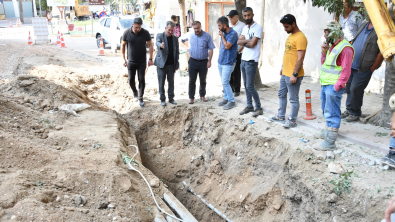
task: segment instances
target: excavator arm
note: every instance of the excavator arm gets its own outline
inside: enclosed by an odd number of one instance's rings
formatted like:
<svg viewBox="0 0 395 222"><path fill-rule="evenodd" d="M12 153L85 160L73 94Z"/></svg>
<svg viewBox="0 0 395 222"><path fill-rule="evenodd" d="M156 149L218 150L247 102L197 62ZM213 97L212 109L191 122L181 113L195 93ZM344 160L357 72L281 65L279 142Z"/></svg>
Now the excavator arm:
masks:
<svg viewBox="0 0 395 222"><path fill-rule="evenodd" d="M395 64L394 56L395 54L395 26L387 8L386 3L382 0L363 0L367 11L374 26L376 32L378 36L378 45L383 56L387 61L391 61ZM395 5L395 0L392 0L394 3Z"/></svg>

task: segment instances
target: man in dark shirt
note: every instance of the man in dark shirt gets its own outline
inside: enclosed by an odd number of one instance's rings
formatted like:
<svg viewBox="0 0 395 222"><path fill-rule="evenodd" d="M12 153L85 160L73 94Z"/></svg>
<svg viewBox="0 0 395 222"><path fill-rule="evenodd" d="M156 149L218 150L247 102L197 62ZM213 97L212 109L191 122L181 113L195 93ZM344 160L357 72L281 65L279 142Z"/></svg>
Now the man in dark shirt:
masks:
<svg viewBox="0 0 395 222"><path fill-rule="evenodd" d="M150 58L149 56L148 66L153 65L153 45L151 39L150 33L146 30L141 27L143 23L141 18L138 17L134 19L133 24L131 28L126 29L123 35L122 50L122 54L124 61L124 66L128 68L128 78L130 86L133 90L134 98L138 98L140 107L144 106L143 96L145 87L145 70L147 65L146 58L146 50L145 45L148 44L149 48ZM138 75L139 85L139 90L138 93L135 84L135 80L136 70ZM125 49L127 45L127 61L125 55Z"/></svg>
<svg viewBox="0 0 395 222"><path fill-rule="evenodd" d="M158 46L158 52L155 59L155 64L153 64L157 66L157 71L159 87L160 98L162 106L166 106L166 99L164 87L166 78L167 76L168 86L168 92L169 102L174 105L177 105L174 99L174 76L175 70L179 69L179 47L178 38L173 35L175 24L173 21L168 21L166 24L165 32L157 34L156 43L157 48Z"/></svg>

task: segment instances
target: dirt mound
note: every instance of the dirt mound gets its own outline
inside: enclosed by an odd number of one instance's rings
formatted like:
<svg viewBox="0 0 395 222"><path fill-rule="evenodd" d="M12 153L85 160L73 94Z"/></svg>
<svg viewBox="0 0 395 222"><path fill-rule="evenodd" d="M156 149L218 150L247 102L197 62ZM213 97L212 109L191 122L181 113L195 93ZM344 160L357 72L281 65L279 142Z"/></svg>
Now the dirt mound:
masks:
<svg viewBox="0 0 395 222"><path fill-rule="evenodd" d="M9 83L4 85L0 86L0 91L5 95L15 99L19 102L17 103L36 109L48 111L49 110L56 109L64 104L85 103L92 105L94 105L89 99L82 91L77 88L73 87L71 89L67 89L61 86L47 80L37 78L37 77L29 75L21 75Z"/></svg>

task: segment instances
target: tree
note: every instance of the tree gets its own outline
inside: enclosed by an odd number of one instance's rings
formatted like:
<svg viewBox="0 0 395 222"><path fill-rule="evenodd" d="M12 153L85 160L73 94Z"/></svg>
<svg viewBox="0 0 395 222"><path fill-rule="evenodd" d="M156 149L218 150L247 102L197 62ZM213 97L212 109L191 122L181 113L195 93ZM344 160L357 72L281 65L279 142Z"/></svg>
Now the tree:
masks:
<svg viewBox="0 0 395 222"><path fill-rule="evenodd" d="M20 19L22 23L24 23L23 8L22 4L22 0L19 0L19 4L20 14Z"/></svg>
<svg viewBox="0 0 395 222"><path fill-rule="evenodd" d="M388 127L388 122L390 122L393 112L389 105L389 99L395 92L395 68L393 62L386 62L385 78L385 82L383 99L382 110L375 116L371 118L370 123L377 125L383 126L384 127ZM344 6L343 0L311 0L313 6L322 7L330 13L335 14L335 17L339 15L343 12ZM394 10L394 5L392 1L388 1L387 5L391 16L394 21L395 19ZM349 5L355 3L355 0L345 0ZM305 2L308 0L302 0Z"/></svg>
<svg viewBox="0 0 395 222"><path fill-rule="evenodd" d="M243 22L245 22L245 21L242 15L242 11L246 6L246 0L234 0L234 2L236 9L238 12L239 16L239 20ZM256 89L262 88L264 85L262 83L259 70L259 66L257 69L257 71L255 77L254 85ZM262 40L263 39L259 40L262 41Z"/></svg>
<svg viewBox="0 0 395 222"><path fill-rule="evenodd" d="M181 21L180 21L182 25L183 29L183 33L187 33L187 23L186 19L185 6L185 0L178 0L179 5L181 14L180 17Z"/></svg>

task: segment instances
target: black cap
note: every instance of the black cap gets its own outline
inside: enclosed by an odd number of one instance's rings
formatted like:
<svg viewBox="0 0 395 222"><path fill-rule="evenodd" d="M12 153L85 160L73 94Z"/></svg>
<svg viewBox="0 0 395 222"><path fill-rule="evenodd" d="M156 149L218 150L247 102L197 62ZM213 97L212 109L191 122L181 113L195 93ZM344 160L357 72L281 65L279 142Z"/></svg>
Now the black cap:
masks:
<svg viewBox="0 0 395 222"><path fill-rule="evenodd" d="M294 21L296 25L296 18L291 14L287 14L283 16L280 21L281 23L290 24L294 23Z"/></svg>
<svg viewBox="0 0 395 222"><path fill-rule="evenodd" d="M233 16L238 15L238 14L237 10L231 10L227 16Z"/></svg>

